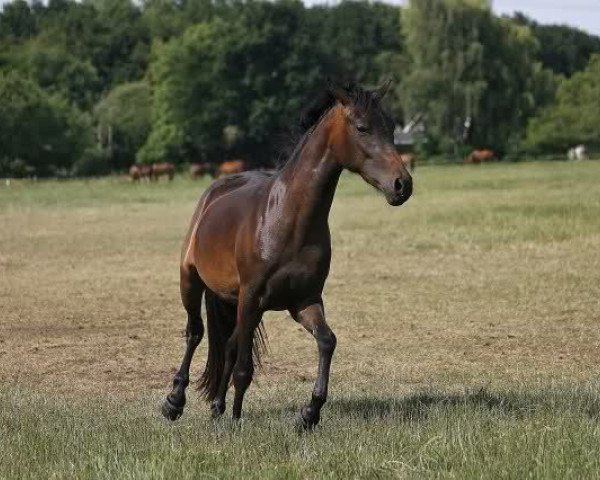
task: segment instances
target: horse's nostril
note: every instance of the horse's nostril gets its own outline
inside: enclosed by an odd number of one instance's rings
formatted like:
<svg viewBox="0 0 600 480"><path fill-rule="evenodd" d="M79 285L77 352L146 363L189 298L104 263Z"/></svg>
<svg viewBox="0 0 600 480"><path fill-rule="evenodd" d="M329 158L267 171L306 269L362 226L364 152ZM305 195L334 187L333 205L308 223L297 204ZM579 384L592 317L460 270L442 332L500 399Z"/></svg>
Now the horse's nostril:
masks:
<svg viewBox="0 0 600 480"><path fill-rule="evenodd" d="M398 193L402 192L403 188L403 184L400 178L397 178L394 182L394 190Z"/></svg>

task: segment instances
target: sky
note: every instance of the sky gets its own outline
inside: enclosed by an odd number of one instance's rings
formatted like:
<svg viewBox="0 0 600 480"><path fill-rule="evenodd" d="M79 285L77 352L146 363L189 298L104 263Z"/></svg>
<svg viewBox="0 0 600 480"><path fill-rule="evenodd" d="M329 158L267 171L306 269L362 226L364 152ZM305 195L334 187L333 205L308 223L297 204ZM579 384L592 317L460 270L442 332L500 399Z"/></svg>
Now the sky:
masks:
<svg viewBox="0 0 600 480"><path fill-rule="evenodd" d="M493 9L498 14L510 14L519 11L541 23L567 24L600 36L600 0L492 0ZM338 0L304 0L306 4L325 3L335 4ZM382 0L388 3L399 4L405 4L408 0Z"/></svg>
<svg viewBox="0 0 600 480"><path fill-rule="evenodd" d="M572 25L600 36L600 0L492 0L493 10L499 14L511 14L515 11L521 11L541 23L555 23ZM321 3L336 3L338 0L305 0L306 4ZM396 4L403 4L407 0L384 0ZM0 5L9 1L10 0L0 0Z"/></svg>
<svg viewBox="0 0 600 480"><path fill-rule="evenodd" d="M555 23L571 25L600 36L600 0L493 0L493 8L497 13L510 14L516 11L520 11L533 18L540 23Z"/></svg>

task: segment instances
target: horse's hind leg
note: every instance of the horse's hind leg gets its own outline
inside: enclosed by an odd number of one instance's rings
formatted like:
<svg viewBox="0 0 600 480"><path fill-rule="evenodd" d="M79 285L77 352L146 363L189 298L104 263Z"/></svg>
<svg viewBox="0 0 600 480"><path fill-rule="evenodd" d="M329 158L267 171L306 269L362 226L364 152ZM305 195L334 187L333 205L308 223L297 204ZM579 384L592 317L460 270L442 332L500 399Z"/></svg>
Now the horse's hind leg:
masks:
<svg viewBox="0 0 600 480"><path fill-rule="evenodd" d="M236 333L237 333L237 359L233 369L233 380L235 392L233 406L233 420L240 419L241 415L244 396L252 380L254 368L253 357L253 344L255 332L262 318L262 312L257 308L256 301L252 296L241 293L238 305Z"/></svg>
<svg viewBox="0 0 600 480"><path fill-rule="evenodd" d="M189 383L189 371L192 358L197 347L201 341L204 333L204 328L201 316L201 300L205 287L203 283L200 279L194 267L182 265L180 285L182 301L188 315L186 331L186 348L180 368L174 378L172 390L164 402L162 408L162 414L167 418L171 420L175 420L181 416L186 402L185 391Z"/></svg>
<svg viewBox="0 0 600 480"><path fill-rule="evenodd" d="M333 355L336 345L336 337L326 322L324 312L322 301L305 307L305 308L290 312L295 320L314 336L318 344L319 356L318 376L314 386L311 401L308 405L302 408L298 420L298 427L302 429L310 429L319 423L320 419L320 412L327 399L330 368Z"/></svg>

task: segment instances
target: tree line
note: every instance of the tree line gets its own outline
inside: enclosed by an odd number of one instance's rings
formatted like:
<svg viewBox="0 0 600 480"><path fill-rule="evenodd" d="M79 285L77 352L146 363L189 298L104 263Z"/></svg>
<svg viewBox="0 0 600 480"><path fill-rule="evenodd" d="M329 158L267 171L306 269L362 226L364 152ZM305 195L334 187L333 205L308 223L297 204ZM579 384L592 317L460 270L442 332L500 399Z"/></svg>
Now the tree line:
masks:
<svg viewBox="0 0 600 480"><path fill-rule="evenodd" d="M141 3L130 0L51 0L47 2L16 0L4 5L0 15L0 175L90 175L122 170L135 162L218 162L230 158L242 158L254 165L272 165L280 159L287 135L294 127L299 111L324 87L326 78L372 85L391 77L396 82L387 104L399 126L418 119L426 131L417 146L424 155L458 155L470 147L491 148L502 154L558 152L577 142L600 145L600 38L569 27L539 25L521 14L511 18L494 16L485 0L413 0L404 8L376 2L344 1L336 5L307 7L297 0L147 0Z"/></svg>

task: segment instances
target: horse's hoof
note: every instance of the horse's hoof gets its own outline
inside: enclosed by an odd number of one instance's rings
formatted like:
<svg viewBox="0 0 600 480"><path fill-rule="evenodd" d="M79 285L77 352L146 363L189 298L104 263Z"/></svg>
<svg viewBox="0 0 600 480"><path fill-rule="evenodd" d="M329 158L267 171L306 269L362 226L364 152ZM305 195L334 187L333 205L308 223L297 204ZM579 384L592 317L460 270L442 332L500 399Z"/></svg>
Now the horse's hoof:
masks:
<svg viewBox="0 0 600 480"><path fill-rule="evenodd" d="M213 419L215 419L219 418L224 414L225 410L225 404L216 402L213 402L210 407L211 411L211 415Z"/></svg>
<svg viewBox="0 0 600 480"><path fill-rule="evenodd" d="M173 404L168 398L163 403L161 408L161 412L164 417L171 421L175 421L182 415L183 411L183 407L178 407Z"/></svg>
<svg viewBox="0 0 600 480"><path fill-rule="evenodd" d="M311 431L316 427L320 420L320 414L309 407L303 407L299 413L296 419L295 426L296 430L300 433L300 432Z"/></svg>

